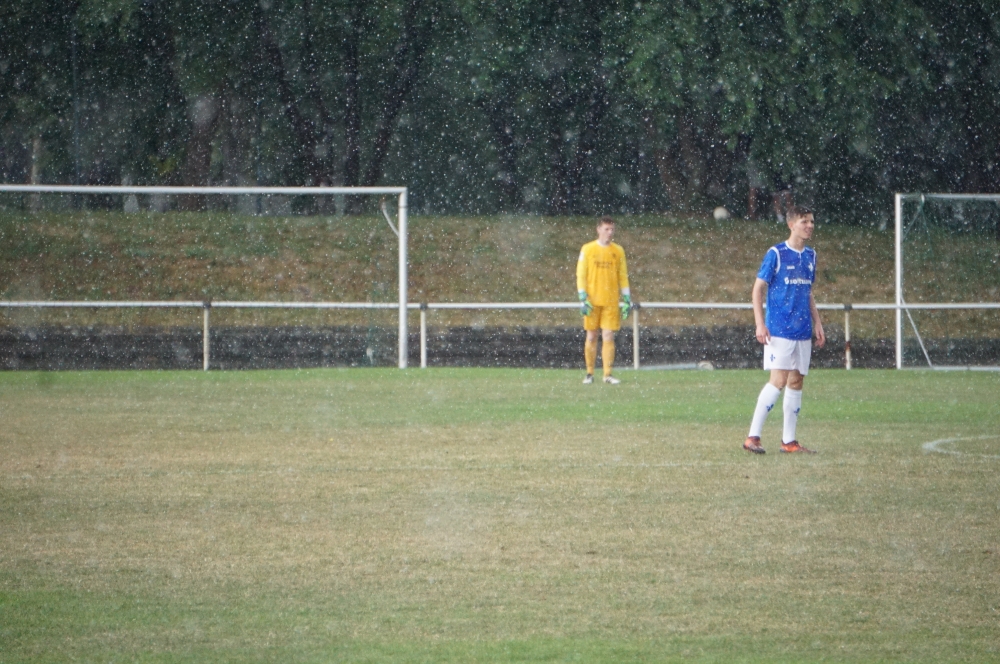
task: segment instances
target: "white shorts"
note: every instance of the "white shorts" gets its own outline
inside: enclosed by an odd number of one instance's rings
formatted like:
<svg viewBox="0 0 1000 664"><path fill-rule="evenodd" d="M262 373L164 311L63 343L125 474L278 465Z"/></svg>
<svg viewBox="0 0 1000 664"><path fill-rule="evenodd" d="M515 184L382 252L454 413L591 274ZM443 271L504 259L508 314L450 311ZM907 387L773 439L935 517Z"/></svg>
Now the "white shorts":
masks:
<svg viewBox="0 0 1000 664"><path fill-rule="evenodd" d="M808 373L810 363L812 340L792 340L772 336L769 343L764 345L764 357L763 366L764 370L778 369L783 370L795 370L805 377Z"/></svg>

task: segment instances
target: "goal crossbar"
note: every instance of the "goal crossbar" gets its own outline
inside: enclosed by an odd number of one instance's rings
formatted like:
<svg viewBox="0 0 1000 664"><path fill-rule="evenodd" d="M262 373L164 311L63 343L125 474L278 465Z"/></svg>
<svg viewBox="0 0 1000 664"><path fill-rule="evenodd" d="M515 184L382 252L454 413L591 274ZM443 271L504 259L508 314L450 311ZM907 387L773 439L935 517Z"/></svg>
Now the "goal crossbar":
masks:
<svg viewBox="0 0 1000 664"><path fill-rule="evenodd" d="M1000 202L1000 194L958 194L936 193L927 193L923 194L915 193L898 193L897 195L903 201L934 200L949 200L968 201L975 200Z"/></svg>
<svg viewBox="0 0 1000 664"><path fill-rule="evenodd" d="M132 185L44 185L0 184L0 192L19 193L48 193L81 194L192 195L401 195L407 193L407 187L330 187L326 186L288 187L267 186L263 187L225 186L154 186Z"/></svg>

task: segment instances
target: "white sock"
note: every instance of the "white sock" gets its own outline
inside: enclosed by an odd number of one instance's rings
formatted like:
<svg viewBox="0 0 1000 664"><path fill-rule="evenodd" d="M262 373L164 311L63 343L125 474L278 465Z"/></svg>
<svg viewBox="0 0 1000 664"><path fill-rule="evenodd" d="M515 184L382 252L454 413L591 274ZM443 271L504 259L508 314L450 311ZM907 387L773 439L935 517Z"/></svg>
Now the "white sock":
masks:
<svg viewBox="0 0 1000 664"><path fill-rule="evenodd" d="M749 436L753 436L760 437L764 423L770 411L773 407L781 393L781 390L767 382L760 392L750 428Z"/></svg>
<svg viewBox="0 0 1000 664"><path fill-rule="evenodd" d="M796 440L796 430L797 420L801 406L802 398L802 391L786 388L783 402L784 420L782 439L782 443L789 443Z"/></svg>

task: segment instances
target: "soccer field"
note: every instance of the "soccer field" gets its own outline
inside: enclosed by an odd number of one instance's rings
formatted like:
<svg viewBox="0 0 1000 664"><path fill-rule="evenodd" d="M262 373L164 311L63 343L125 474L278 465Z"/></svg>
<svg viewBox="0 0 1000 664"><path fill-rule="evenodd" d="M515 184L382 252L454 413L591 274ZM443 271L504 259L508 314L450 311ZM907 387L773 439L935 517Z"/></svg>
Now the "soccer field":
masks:
<svg viewBox="0 0 1000 664"><path fill-rule="evenodd" d="M740 449L764 371L621 372L621 386L580 385L581 372L546 370L342 370L270 372L0 373L0 661L786 661L996 661L1000 648L1000 373L815 370L807 379L798 437L816 456L779 455L780 404L764 429L765 456L750 456Z"/></svg>

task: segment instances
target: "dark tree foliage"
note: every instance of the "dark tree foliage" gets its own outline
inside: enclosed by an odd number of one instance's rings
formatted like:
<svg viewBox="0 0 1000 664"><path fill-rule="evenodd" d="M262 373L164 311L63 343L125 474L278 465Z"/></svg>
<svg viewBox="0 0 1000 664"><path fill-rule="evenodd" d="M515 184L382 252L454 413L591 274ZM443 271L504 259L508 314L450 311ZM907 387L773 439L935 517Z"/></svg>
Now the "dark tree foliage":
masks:
<svg viewBox="0 0 1000 664"><path fill-rule="evenodd" d="M7 0L0 9L0 177L15 182L409 185L416 211L574 213L663 211L702 213L722 204L737 214L766 216L791 199L821 207L826 218L852 223L876 221L890 213L892 191L997 191L1000 186L1000 94L1000 10L992 1L882 0L852 1L692 0L650 2L543 0L384 0L374 3L339 0Z"/></svg>

